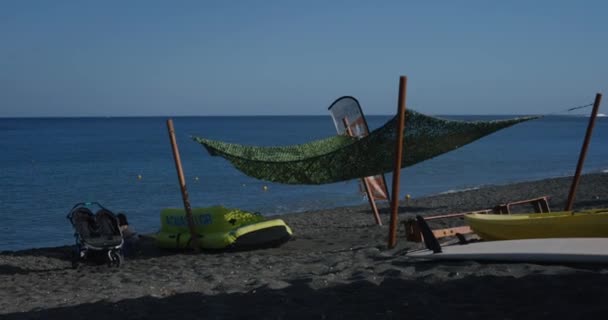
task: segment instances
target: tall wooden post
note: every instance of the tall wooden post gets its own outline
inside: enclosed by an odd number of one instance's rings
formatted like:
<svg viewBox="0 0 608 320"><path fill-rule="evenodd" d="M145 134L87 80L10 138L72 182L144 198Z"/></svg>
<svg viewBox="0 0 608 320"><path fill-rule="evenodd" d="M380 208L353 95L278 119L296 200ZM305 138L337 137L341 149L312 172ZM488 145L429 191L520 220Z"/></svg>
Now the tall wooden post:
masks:
<svg viewBox="0 0 608 320"><path fill-rule="evenodd" d="M182 195L186 218L189 228L191 236L191 246L196 252L200 251L198 235L195 227L190 204L186 187L185 180L178 148L175 136L175 133L172 119L167 119L167 126L172 147L173 154L177 171L179 181Z"/></svg>
<svg viewBox="0 0 608 320"><path fill-rule="evenodd" d="M579 182L587 151L591 138L592 133L601 101L602 95L601 93L597 93L595 99L592 112L590 117L585 136L579 156L579 158L569 193L567 202L564 211L568 211L572 210L577 187Z"/></svg>
<svg viewBox="0 0 608 320"><path fill-rule="evenodd" d="M407 76L401 76L399 85L398 108L398 116L397 118L398 122L396 135L395 158L392 186L391 211L390 222L388 245L389 249L395 247L397 241L396 236L398 217L399 195L400 171L402 163L403 143L403 137L405 122L406 100L406 94Z"/></svg>

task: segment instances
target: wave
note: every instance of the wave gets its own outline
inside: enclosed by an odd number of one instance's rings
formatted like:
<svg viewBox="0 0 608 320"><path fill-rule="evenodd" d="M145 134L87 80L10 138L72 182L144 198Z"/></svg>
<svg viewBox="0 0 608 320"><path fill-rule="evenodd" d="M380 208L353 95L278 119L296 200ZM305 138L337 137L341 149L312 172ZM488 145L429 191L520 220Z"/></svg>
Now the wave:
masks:
<svg viewBox="0 0 608 320"><path fill-rule="evenodd" d="M481 186L477 186L477 187L464 188L460 189L451 189L443 192L437 193L441 195L444 194L450 194L454 193L470 191L477 190L481 188Z"/></svg>

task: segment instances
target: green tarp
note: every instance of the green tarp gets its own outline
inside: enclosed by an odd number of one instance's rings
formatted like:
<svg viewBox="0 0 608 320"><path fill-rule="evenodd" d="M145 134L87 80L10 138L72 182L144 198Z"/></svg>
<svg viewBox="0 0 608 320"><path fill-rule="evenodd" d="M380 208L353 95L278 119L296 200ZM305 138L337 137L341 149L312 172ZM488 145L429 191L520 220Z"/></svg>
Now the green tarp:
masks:
<svg viewBox="0 0 608 320"><path fill-rule="evenodd" d="M345 136L335 136L299 145L264 147L266 146L249 146L223 142L197 137L192 138L203 145L211 155L225 158L246 175L263 180L288 184L326 184L384 173L393 170L394 164L397 119L396 116L361 140ZM524 117L506 120L470 122L448 120L427 116L408 109L406 116L402 167L410 166L458 148L499 130L537 117Z"/></svg>

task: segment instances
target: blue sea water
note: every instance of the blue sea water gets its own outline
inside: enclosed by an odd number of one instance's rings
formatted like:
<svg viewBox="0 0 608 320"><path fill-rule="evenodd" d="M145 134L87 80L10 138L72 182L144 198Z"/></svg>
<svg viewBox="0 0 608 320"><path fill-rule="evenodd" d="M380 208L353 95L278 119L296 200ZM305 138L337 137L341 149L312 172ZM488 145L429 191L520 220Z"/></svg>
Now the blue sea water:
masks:
<svg viewBox="0 0 608 320"><path fill-rule="evenodd" d="M159 213L162 208L183 206L164 117L146 117L142 118L42 118L0 119L0 250L71 244L73 231L65 216L75 202L98 201L111 210L126 212L132 225L141 232L155 231L159 224ZM281 145L301 143L335 134L335 130L329 116L261 116L257 117L174 117L177 138L192 206L209 206L218 204L260 212L269 215L367 203L358 190L358 181L353 181L317 186L283 185L256 180L243 175L223 159L210 157L204 149L189 138L194 135L246 144L263 145ZM501 184L573 174L588 121L587 117L549 116L503 130L452 152L402 170L400 198L405 194L416 197L492 184ZM608 170L608 118L598 118L585 166L585 173ZM368 116L370 128L380 127L390 116ZM460 120L485 120L509 117L493 116L448 116Z"/></svg>

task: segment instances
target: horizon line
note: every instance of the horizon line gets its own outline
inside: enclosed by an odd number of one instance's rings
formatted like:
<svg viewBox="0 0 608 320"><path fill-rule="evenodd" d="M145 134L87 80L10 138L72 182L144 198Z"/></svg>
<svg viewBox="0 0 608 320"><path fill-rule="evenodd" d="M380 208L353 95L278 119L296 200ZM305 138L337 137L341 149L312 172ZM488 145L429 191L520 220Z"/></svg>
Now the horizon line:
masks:
<svg viewBox="0 0 608 320"><path fill-rule="evenodd" d="M199 117L308 117L331 116L328 114L277 114L271 115L261 114L257 115L253 114L249 114L245 115L119 115L115 116L99 115L77 115L73 116L69 115L65 116L0 116L0 119L71 119L94 118L176 118ZM525 114L515 113L509 114L505 113L489 114L482 113L478 114L472 113L463 113L461 114L427 114L430 116L529 116L535 114ZM546 116L581 116L586 114L547 114ZM394 116L394 114L367 114L364 116ZM541 113L537 115L543 116Z"/></svg>

